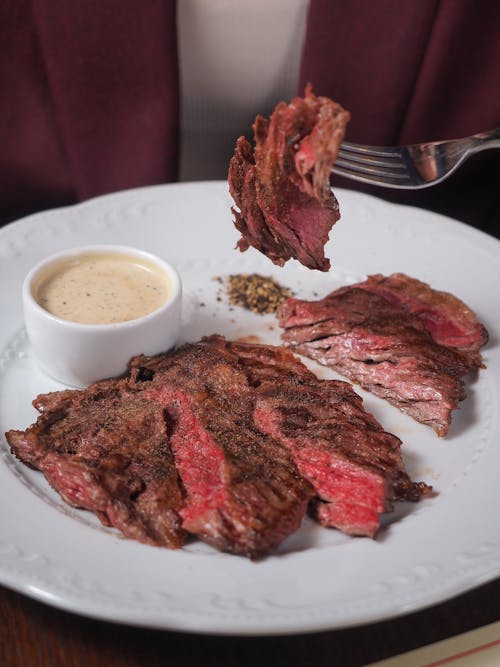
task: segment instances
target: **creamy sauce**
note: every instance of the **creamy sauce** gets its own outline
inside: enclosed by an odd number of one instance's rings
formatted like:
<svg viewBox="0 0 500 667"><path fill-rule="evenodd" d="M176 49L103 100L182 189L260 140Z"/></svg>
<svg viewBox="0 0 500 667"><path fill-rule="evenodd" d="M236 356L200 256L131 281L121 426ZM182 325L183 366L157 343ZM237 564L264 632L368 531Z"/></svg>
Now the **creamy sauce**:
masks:
<svg viewBox="0 0 500 667"><path fill-rule="evenodd" d="M139 318L152 312L167 302L171 291L169 279L165 272L152 263L130 255L114 253L78 255L54 264L47 268L33 287L33 296L40 306L57 317L79 323L92 324L109 324L128 321Z"/></svg>

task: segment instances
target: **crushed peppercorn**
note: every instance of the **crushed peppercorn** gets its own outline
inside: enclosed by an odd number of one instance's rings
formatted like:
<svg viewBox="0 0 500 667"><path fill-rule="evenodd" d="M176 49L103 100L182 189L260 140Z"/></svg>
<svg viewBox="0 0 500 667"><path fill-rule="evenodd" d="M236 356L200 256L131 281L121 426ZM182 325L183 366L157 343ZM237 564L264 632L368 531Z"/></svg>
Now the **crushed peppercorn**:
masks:
<svg viewBox="0 0 500 667"><path fill-rule="evenodd" d="M229 276L226 281L226 287L231 304L241 306L249 310L258 314L274 313L281 302L290 297L293 296L293 292L288 288L281 285L271 277L267 277L256 274L249 274L243 273Z"/></svg>

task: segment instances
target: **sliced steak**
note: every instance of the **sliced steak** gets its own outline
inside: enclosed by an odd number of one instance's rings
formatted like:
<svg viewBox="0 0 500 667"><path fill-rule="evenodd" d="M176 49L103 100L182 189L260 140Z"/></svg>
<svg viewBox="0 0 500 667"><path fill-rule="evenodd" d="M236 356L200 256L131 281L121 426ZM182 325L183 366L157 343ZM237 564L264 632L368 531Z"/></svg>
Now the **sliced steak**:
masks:
<svg viewBox="0 0 500 667"><path fill-rule="evenodd" d="M226 354L231 353L236 355L256 392L253 420L258 429L283 443L289 449L302 476L313 485L317 499L311 503L310 512L323 525L336 528L348 534L374 537L380 525L380 515L392 509L393 500L418 500L432 491L426 484L412 482L405 470L400 451L401 441L395 436L384 431L376 419L364 409L362 400L347 382L320 380L288 351L270 346L229 342L219 337L211 337L206 342Z"/></svg>
<svg viewBox="0 0 500 667"><path fill-rule="evenodd" d="M183 545L185 533L181 526L179 511L183 505L183 497L168 440L168 435L162 407L129 390L123 381L103 381L83 390L68 390L39 396L33 403L41 413L36 422L25 431L9 431L6 435L12 451L20 460L43 472L48 481L68 504L95 512L103 524L114 526L126 536L145 543L175 548Z"/></svg>
<svg viewBox="0 0 500 667"><path fill-rule="evenodd" d="M444 436L448 431L452 412L465 397L464 378L471 368L469 357L457 349L437 343L427 328L426 321L379 294L357 285L337 289L322 300L312 302L290 299L280 306L278 315L284 342L294 350L332 368L369 391L385 399L420 422L431 425L439 436Z"/></svg>
<svg viewBox="0 0 500 667"><path fill-rule="evenodd" d="M42 414L26 431L9 431L6 436L14 454L27 464L43 472L49 482L70 505L94 511L104 524L115 526L127 536L150 544L178 547L189 532L219 549L255 558L269 553L299 527L307 509L323 524L357 535L376 535L382 513L391 509L393 500L417 500L431 490L425 484L412 482L403 467L399 438L384 432L376 420L364 410L361 399L346 382L320 380L296 357L284 347L229 342L219 335L152 357L138 356L131 360L127 378L98 382L83 390L68 390L39 396L33 403Z"/></svg>
<svg viewBox="0 0 500 667"><path fill-rule="evenodd" d="M401 273L395 273L387 277L379 274L369 276L367 280L356 285L361 288L379 294L392 303L402 307L406 311L418 316L435 341L440 344L457 350L463 354L472 369L483 367L480 350L488 341L488 333L484 325L480 323L472 310L458 298L447 292L434 290L430 285Z"/></svg>
<svg viewBox="0 0 500 667"><path fill-rule="evenodd" d="M285 102L279 103L268 120L258 115L253 126L255 147L243 136L237 140L235 152L230 162L228 178L230 191L236 206L232 208L235 225L242 237L236 246L243 251L253 246L271 259L275 264L282 265L290 258L295 258L309 268L327 271L331 264L325 257L324 248L331 229L340 217L338 203L331 190L329 181L332 168L349 119L349 113L338 104L325 97L317 97L308 85L304 98L294 98L288 106Z"/></svg>
<svg viewBox="0 0 500 667"><path fill-rule="evenodd" d="M164 406L172 423L171 445L187 497L185 506L181 511L184 528L219 549L256 558L273 550L287 537L298 529L305 514L314 489L300 475L287 449L276 440L258 431L252 421L254 392L233 356L202 342L181 347L177 351L153 358L139 357L131 362L131 382L149 400Z"/></svg>

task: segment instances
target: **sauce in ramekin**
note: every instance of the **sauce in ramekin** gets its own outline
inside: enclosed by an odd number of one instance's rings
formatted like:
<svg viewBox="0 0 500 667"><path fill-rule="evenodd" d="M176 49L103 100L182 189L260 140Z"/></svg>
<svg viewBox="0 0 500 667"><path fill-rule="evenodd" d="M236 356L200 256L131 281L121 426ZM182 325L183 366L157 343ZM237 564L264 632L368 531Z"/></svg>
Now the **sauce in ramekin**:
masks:
<svg viewBox="0 0 500 667"><path fill-rule="evenodd" d="M62 260L51 265L40 275L33 287L33 295L38 304L48 312L60 318L74 322L86 324L110 324L129 321L142 317L154 311L167 302L171 293L169 277L156 265L138 257L119 253L90 253L79 255Z"/></svg>

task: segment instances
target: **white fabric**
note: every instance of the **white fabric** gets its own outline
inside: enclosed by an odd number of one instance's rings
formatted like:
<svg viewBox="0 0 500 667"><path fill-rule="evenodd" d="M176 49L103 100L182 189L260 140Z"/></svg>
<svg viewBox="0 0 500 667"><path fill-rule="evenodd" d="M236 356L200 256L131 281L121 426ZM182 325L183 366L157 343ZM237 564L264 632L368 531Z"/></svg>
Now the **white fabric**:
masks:
<svg viewBox="0 0 500 667"><path fill-rule="evenodd" d="M281 99L288 100L297 93L300 60L305 34L308 0L178 0L178 24L181 89L181 180L200 180L227 177L227 168L237 137L243 134L250 136L252 123L258 112L267 116Z"/></svg>

